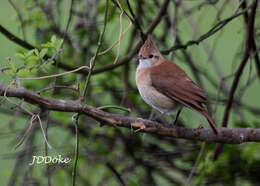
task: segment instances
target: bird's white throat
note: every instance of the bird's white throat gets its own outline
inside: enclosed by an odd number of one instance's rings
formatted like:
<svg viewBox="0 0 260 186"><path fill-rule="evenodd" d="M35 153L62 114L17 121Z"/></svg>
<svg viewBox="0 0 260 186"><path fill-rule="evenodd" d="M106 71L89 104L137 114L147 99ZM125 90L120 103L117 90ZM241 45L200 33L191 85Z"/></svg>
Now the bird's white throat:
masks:
<svg viewBox="0 0 260 186"><path fill-rule="evenodd" d="M151 60L152 59L139 59L139 63L138 68L147 68L152 66L153 64Z"/></svg>

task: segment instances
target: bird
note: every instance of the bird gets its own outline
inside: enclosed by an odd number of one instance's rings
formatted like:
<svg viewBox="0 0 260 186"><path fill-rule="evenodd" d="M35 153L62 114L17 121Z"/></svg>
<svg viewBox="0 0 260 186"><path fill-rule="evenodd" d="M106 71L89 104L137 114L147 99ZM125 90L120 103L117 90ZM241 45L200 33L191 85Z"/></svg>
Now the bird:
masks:
<svg viewBox="0 0 260 186"><path fill-rule="evenodd" d="M214 133L217 135L218 131L216 126L213 120L208 113L204 107L207 102L206 95L200 87L194 83L190 77L178 66L174 63L164 58L158 49L153 39L151 34L149 34L145 42L139 51L138 56L139 63L136 70L136 83L138 91L144 101L153 108L161 113L161 115L170 114L177 111L177 114L173 124L174 125L176 124L177 120L183 106L187 107L198 112L204 116L207 120Z"/></svg>

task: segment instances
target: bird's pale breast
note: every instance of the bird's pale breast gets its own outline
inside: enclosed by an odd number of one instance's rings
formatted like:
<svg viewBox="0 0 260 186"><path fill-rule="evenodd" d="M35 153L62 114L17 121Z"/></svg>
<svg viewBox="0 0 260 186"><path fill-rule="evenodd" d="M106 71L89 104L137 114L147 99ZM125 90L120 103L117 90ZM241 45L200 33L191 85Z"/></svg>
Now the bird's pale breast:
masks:
<svg viewBox="0 0 260 186"><path fill-rule="evenodd" d="M158 110L162 113L167 113L175 111L178 108L179 104L175 101L167 97L159 92L152 86L149 72L149 68L141 69L143 68L138 68L136 72L136 81L137 87L141 96L145 102L154 108Z"/></svg>

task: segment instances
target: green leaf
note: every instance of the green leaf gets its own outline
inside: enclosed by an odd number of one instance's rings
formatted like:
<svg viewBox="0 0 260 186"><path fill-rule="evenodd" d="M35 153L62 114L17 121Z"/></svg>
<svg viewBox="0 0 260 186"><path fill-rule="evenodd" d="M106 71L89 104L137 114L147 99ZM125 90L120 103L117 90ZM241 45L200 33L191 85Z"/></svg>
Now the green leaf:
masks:
<svg viewBox="0 0 260 186"><path fill-rule="evenodd" d="M63 42L63 40L58 40L60 41L56 41L54 45L55 49L58 50L61 46Z"/></svg>
<svg viewBox="0 0 260 186"><path fill-rule="evenodd" d="M16 73L11 70L7 70L5 71L4 72L4 73L10 76L14 76L15 74Z"/></svg>
<svg viewBox="0 0 260 186"><path fill-rule="evenodd" d="M45 63L40 66L41 70L47 71L46 70L48 71L50 66L52 65L50 65Z"/></svg>
<svg viewBox="0 0 260 186"><path fill-rule="evenodd" d="M54 64L54 60L50 60L49 62L48 60L48 64Z"/></svg>
<svg viewBox="0 0 260 186"><path fill-rule="evenodd" d="M48 43L41 44L42 47L51 48L53 48L53 44L50 42L46 42Z"/></svg>
<svg viewBox="0 0 260 186"><path fill-rule="evenodd" d="M57 38L56 37L54 34L51 38L51 43L55 43Z"/></svg>
<svg viewBox="0 0 260 186"><path fill-rule="evenodd" d="M25 58L24 54L20 53L16 53L15 56L16 57L22 60L25 60Z"/></svg>
<svg viewBox="0 0 260 186"><path fill-rule="evenodd" d="M28 67L31 67L35 65L35 63L36 65L39 59L39 57L37 56L30 56L26 59Z"/></svg>
<svg viewBox="0 0 260 186"><path fill-rule="evenodd" d="M42 64L40 67L40 69L44 72L48 72L49 70L50 65L46 64Z"/></svg>
<svg viewBox="0 0 260 186"><path fill-rule="evenodd" d="M24 76L30 74L30 73L29 69L25 68L22 69L18 71L20 72L16 73L20 76Z"/></svg>
<svg viewBox="0 0 260 186"><path fill-rule="evenodd" d="M33 50L29 50L25 55L26 58L33 55L33 54L35 50L36 49L31 49Z"/></svg>
<svg viewBox="0 0 260 186"><path fill-rule="evenodd" d="M34 49L34 52L36 56L39 56L39 50L38 49Z"/></svg>
<svg viewBox="0 0 260 186"><path fill-rule="evenodd" d="M12 72L15 73L17 71L17 67L15 63L11 62L8 62L8 65Z"/></svg>
<svg viewBox="0 0 260 186"><path fill-rule="evenodd" d="M48 50L48 48L43 48L40 52L39 56L41 59L47 54Z"/></svg>

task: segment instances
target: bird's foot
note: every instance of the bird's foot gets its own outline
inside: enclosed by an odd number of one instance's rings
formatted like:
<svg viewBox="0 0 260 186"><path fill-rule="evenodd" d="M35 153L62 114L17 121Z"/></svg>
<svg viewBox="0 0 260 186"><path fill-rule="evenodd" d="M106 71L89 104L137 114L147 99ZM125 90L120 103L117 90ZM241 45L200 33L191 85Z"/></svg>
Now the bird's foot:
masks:
<svg viewBox="0 0 260 186"><path fill-rule="evenodd" d="M177 118L170 124L171 128L175 128L177 125Z"/></svg>
<svg viewBox="0 0 260 186"><path fill-rule="evenodd" d="M171 123L171 127L174 128L177 126L177 121L182 109L182 107L180 107L180 108L177 113L177 114L173 123Z"/></svg>
<svg viewBox="0 0 260 186"><path fill-rule="evenodd" d="M150 117L147 119L155 122L161 122L160 118L161 118L162 115L160 115L162 114L158 115L154 117Z"/></svg>
<svg viewBox="0 0 260 186"><path fill-rule="evenodd" d="M160 124L158 123L161 123L160 119L156 117L151 119L149 117L149 120L155 122L156 124L156 128L160 128Z"/></svg>
<svg viewBox="0 0 260 186"><path fill-rule="evenodd" d="M156 122L160 122L160 119L157 117L153 118L148 120L150 120Z"/></svg>
<svg viewBox="0 0 260 186"><path fill-rule="evenodd" d="M156 122L160 122L160 120L158 119L160 119L164 116L165 112L159 113L161 114L156 115L154 114L156 113L152 112L149 117L149 120L156 121ZM155 115L155 116L154 117L154 115Z"/></svg>
<svg viewBox="0 0 260 186"><path fill-rule="evenodd" d="M204 128L201 123L195 130L195 134L198 135L200 134L200 129L203 129Z"/></svg>

